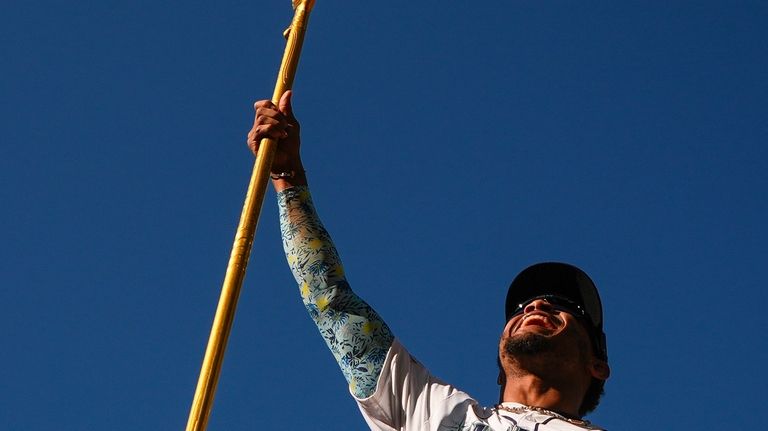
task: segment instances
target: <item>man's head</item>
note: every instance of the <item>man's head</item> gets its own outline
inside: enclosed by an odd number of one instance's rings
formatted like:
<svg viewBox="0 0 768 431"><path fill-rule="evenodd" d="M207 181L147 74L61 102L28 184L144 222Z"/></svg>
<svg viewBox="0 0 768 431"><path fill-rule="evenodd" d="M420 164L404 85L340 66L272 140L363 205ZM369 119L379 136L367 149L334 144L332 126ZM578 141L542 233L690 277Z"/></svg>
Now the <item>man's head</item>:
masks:
<svg viewBox="0 0 768 431"><path fill-rule="evenodd" d="M599 401L604 381L608 377L607 352L602 322L602 307L595 285L583 271L571 265L560 263L540 263L525 269L513 281L508 292L505 309L506 323L500 342L500 364L502 376L500 382L510 373L529 373L552 379L566 380L567 385L584 388L584 395L578 412L582 415L594 409Z"/></svg>

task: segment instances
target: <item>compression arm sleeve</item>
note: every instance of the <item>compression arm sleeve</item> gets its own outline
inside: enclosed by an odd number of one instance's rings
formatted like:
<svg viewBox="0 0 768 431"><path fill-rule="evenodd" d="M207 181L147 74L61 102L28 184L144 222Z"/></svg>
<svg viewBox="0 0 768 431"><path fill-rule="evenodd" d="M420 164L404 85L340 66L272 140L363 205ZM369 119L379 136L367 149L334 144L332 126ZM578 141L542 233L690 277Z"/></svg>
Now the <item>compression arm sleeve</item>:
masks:
<svg viewBox="0 0 768 431"><path fill-rule="evenodd" d="M285 253L292 272L299 286L303 302L338 363L349 384L351 393L360 399L373 394L389 349L394 338L389 328L375 311L352 291L345 277L341 261L328 233L317 216L308 188L304 185L286 189L278 193L281 232Z"/></svg>

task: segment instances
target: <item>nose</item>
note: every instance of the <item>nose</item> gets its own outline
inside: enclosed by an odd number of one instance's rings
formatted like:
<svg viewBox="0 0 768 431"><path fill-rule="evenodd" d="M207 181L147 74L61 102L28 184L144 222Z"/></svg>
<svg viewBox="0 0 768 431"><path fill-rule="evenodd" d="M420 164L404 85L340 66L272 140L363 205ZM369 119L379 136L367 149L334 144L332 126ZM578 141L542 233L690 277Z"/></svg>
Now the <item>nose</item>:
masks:
<svg viewBox="0 0 768 431"><path fill-rule="evenodd" d="M545 312L549 312L553 311L552 305L544 299L536 299L525 305L523 311L525 315L536 310Z"/></svg>

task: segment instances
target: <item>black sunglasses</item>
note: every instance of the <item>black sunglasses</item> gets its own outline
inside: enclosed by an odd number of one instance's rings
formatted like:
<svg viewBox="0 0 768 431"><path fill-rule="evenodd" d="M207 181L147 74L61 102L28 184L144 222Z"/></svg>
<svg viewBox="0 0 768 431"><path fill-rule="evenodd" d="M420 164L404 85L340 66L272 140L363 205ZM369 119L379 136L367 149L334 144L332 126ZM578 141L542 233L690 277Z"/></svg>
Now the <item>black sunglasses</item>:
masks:
<svg viewBox="0 0 768 431"><path fill-rule="evenodd" d="M564 297L553 295L542 295L530 299L518 305L510 316L511 318L524 312L525 308L531 303L536 300L545 300L554 310L567 312L578 318L581 318L590 321L586 314L586 312L582 306Z"/></svg>

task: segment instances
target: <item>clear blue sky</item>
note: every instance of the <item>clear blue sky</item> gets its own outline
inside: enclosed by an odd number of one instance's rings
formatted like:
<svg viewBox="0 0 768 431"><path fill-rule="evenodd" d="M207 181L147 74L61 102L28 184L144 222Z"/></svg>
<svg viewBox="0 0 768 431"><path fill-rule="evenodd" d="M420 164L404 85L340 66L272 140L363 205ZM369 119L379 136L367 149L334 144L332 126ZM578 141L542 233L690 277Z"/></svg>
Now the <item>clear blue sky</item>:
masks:
<svg viewBox="0 0 768 431"><path fill-rule="evenodd" d="M766 269L768 262L768 108L768 5L761 1L582 2L317 1L296 83L295 111L302 121L304 156L316 204L341 253L352 287L381 313L405 345L436 374L490 405L497 400L495 354L507 284L521 268L541 260L565 260L583 267L597 283L603 298L612 374L603 403L590 418L612 430L760 428L766 386ZM176 430L184 427L253 161L243 142L252 121L252 101L270 96L284 43L281 34L293 15L289 1L62 2L29 0L6 3L0 16L0 150L0 323L0 430ZM364 429L344 379L304 310L282 254L273 191L268 192L209 427L213 430L308 429Z"/></svg>

